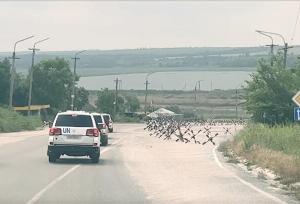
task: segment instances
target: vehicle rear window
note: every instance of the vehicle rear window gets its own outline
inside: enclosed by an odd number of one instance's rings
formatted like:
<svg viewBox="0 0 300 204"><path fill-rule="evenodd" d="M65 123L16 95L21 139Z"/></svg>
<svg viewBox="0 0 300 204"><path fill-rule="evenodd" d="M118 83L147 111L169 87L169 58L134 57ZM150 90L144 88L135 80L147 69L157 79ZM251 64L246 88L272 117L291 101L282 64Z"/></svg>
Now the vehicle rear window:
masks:
<svg viewBox="0 0 300 204"><path fill-rule="evenodd" d="M94 115L95 122L98 124L99 123L103 123L102 118L102 117L98 115Z"/></svg>
<svg viewBox="0 0 300 204"><path fill-rule="evenodd" d="M103 117L105 121L106 125L107 124L109 123L109 119L110 119L108 115L103 115Z"/></svg>
<svg viewBox="0 0 300 204"><path fill-rule="evenodd" d="M55 126L59 126L76 127L93 127L93 124L91 116L87 115L59 115L57 118L55 125Z"/></svg>

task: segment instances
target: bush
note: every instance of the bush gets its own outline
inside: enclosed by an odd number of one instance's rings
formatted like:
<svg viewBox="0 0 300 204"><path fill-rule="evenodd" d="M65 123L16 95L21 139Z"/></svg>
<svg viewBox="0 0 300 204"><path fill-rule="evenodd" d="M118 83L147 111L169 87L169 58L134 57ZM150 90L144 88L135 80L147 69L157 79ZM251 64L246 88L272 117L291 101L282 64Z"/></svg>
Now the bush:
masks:
<svg viewBox="0 0 300 204"><path fill-rule="evenodd" d="M9 111L8 109L0 108L0 132L15 132L25 130L33 130L42 125L41 121L39 117L35 116L26 117L19 114L13 111Z"/></svg>

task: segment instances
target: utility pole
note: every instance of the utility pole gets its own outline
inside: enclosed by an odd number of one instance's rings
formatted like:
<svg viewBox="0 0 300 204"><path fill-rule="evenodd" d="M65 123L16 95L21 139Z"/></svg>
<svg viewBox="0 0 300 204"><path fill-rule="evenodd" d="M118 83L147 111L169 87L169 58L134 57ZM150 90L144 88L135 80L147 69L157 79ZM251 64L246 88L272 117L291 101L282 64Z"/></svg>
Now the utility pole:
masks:
<svg viewBox="0 0 300 204"><path fill-rule="evenodd" d="M197 100L197 86L195 84L194 91L194 99L196 103Z"/></svg>
<svg viewBox="0 0 300 204"><path fill-rule="evenodd" d="M145 86L145 97L144 110L146 116L147 110L147 104L148 90L148 85L150 84L148 80L148 79L147 77L145 84L144 82Z"/></svg>
<svg viewBox="0 0 300 204"><path fill-rule="evenodd" d="M270 62L271 66L273 66L274 54L274 46L278 46L273 44L275 43L273 43L274 41L272 36L271 35L267 35L264 31L256 30L256 32L260 34L268 37L269 39L270 37L271 43L270 45L265 45L270 47Z"/></svg>
<svg viewBox="0 0 300 204"><path fill-rule="evenodd" d="M81 59L78 57L77 56L82 53L86 51L87 50L83 50L81 51L80 51L76 53L75 54L74 58L71 59L74 59L74 63L73 78L73 85L72 89L71 102L71 110L74 110L75 93L75 89L76 77L76 68L77 60Z"/></svg>
<svg viewBox="0 0 300 204"><path fill-rule="evenodd" d="M287 60L287 55L288 49L292 48L292 46L288 46L288 43L284 42L284 49L283 47L284 53L284 60L283 65L284 63L284 68L286 68Z"/></svg>
<svg viewBox="0 0 300 204"><path fill-rule="evenodd" d="M32 62L31 67L29 71L29 89L28 106L28 115L29 117L31 113L31 109L32 93L32 89L33 75L34 59L36 51L40 51L36 47L37 44L47 40L50 38L46 38L44 39L39 41L34 43L34 44L33 48L29 48L29 50L32 50Z"/></svg>
<svg viewBox="0 0 300 204"><path fill-rule="evenodd" d="M122 81L118 79L118 77L114 80L115 84L115 94L114 109L114 113L116 114L118 110L117 111L118 100L117 102L118 96L119 81L120 82Z"/></svg>
<svg viewBox="0 0 300 204"><path fill-rule="evenodd" d="M269 46L271 51L270 52L270 62L271 66L273 66L274 56L274 46L278 46L276 45L274 45L272 41L272 44L268 45L265 46Z"/></svg>
<svg viewBox="0 0 300 204"><path fill-rule="evenodd" d="M236 119L238 119L238 91L236 87L236 105L235 109L236 113Z"/></svg>
<svg viewBox="0 0 300 204"><path fill-rule="evenodd" d="M16 42L15 41L14 48L12 56L12 66L10 72L10 85L9 102L9 108L12 109L13 104L13 100L14 84L15 76L16 72L15 67L15 60L19 58L16 58L16 47L18 43L34 37L35 36L29 36L29 37L22 39Z"/></svg>
<svg viewBox="0 0 300 204"><path fill-rule="evenodd" d="M151 72L147 74L145 78L145 84L144 82L145 86L145 96L144 111L146 117L147 110L147 106L148 92L148 85L150 84L148 80L148 77L152 74L156 72Z"/></svg>
<svg viewBox="0 0 300 204"><path fill-rule="evenodd" d="M282 40L284 44L284 49L283 47L284 52L283 67L286 68L287 60L287 53L289 48L292 48L292 46L288 46L288 44L285 40L283 36L281 34L272 32L264 31L256 31L262 34L268 36L265 34L272 34L280 37Z"/></svg>
<svg viewBox="0 0 300 204"><path fill-rule="evenodd" d="M200 96L201 86L201 82L205 80L198 80L197 84L198 82L198 93Z"/></svg>

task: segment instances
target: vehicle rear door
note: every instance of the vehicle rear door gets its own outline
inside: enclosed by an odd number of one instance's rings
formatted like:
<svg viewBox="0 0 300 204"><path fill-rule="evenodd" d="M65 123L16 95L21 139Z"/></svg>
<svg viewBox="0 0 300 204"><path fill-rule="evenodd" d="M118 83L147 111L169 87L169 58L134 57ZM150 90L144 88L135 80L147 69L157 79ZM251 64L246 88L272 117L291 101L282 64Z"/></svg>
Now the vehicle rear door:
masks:
<svg viewBox="0 0 300 204"><path fill-rule="evenodd" d="M58 115L58 116L54 124L56 128L60 128L61 130L61 135L57 136L55 136L54 140L54 144L64 144L69 145L67 144L73 145L71 144L86 145L92 145L94 142L94 137L92 136L87 136L87 133L88 129L93 129L94 124L90 115L65 114L61 114L63 115Z"/></svg>

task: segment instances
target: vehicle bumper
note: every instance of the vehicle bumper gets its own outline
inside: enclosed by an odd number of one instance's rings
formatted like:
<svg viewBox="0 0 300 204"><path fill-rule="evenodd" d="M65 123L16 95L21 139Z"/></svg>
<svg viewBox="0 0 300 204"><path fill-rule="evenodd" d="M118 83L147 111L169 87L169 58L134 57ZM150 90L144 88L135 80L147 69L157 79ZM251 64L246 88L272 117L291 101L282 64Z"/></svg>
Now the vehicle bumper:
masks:
<svg viewBox="0 0 300 204"><path fill-rule="evenodd" d="M95 154L100 154L100 148L99 146L85 145L56 145L50 146L49 144L48 148L47 155L52 154L58 154L62 155L65 154L71 156L83 156Z"/></svg>

